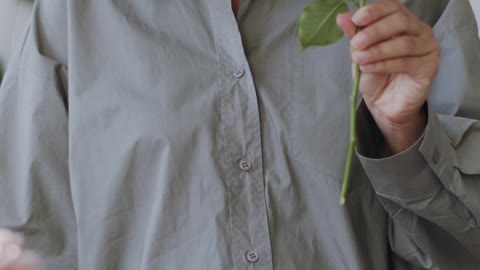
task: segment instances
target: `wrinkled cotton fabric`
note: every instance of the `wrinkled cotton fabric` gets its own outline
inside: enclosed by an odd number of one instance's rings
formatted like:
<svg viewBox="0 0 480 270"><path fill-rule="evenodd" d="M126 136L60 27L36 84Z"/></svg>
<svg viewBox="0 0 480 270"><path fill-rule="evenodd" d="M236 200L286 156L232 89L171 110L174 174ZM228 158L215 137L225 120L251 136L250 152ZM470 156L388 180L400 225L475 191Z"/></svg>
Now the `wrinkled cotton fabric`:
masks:
<svg viewBox="0 0 480 270"><path fill-rule="evenodd" d="M474 17L467 0L404 1L407 7L432 27L442 47L440 69L428 102L428 126L419 141L403 153L385 158L382 138L363 103L358 108L359 147L345 208L338 205L348 137L349 97L352 82L347 38L332 46L312 48L302 53L296 37L298 15L310 0L242 0L237 18L233 17L229 0L126 1L122 0L38 0L22 43L12 60L0 90L0 226L24 233L27 248L37 250L46 261L47 269L120 270L175 269L190 270L253 269L257 270L328 269L478 269L480 258L480 48Z"/></svg>

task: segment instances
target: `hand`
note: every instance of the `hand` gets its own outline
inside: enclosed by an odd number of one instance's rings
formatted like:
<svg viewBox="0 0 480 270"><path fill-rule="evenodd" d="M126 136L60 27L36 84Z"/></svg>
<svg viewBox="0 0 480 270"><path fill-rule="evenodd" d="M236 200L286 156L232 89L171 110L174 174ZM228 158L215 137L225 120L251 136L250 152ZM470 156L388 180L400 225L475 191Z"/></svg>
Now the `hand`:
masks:
<svg viewBox="0 0 480 270"><path fill-rule="evenodd" d="M40 261L38 257L32 253L27 251L23 251L23 239L20 235L12 233L12 232L0 229L0 270L35 270L41 267Z"/></svg>
<svg viewBox="0 0 480 270"><path fill-rule="evenodd" d="M367 106L379 128L382 132L390 149L394 154L403 151L416 142L423 132L427 122L426 111L422 109L428 96L430 88L438 70L440 55L440 45L436 42L431 27L420 20L397 0L381 0L357 10L354 14L342 14L338 16L337 23L340 27L351 40L351 55L353 63L358 63L362 72L359 89ZM356 26L363 28L360 32L356 33Z"/></svg>

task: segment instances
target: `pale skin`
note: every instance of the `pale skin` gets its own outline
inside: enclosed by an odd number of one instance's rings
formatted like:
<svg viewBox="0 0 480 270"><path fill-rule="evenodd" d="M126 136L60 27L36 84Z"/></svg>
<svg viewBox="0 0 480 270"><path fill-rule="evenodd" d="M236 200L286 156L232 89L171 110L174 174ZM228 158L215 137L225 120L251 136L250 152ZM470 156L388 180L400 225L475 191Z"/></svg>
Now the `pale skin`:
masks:
<svg viewBox="0 0 480 270"><path fill-rule="evenodd" d="M440 54L440 46L434 38L431 27L425 24L412 14L397 0L379 0L378 2L368 5L352 14L342 14L338 16L337 23L351 40L351 52L352 61L359 64L362 71L362 77L360 83L360 91L374 119L384 136L388 146L393 154L399 153L408 148L418 140L423 132L427 123L424 107L432 82L438 70ZM40 268L40 260L30 252L23 250L23 240L21 236L4 230L0 230L0 270L36 270ZM237 15L240 0L232 0L232 11ZM356 26L360 26L364 29L356 35Z"/></svg>
<svg viewBox="0 0 480 270"><path fill-rule="evenodd" d="M440 57L440 45L435 39L431 27L421 21L411 13L397 0L379 0L378 2L368 5L360 9L353 14L342 14L337 17L337 23L351 40L351 53L352 61L359 64L362 74L359 90L377 125L381 131L392 154L397 154L407 149L419 139L427 125L427 116L424 107L430 88L438 70ZM361 26L363 30L356 34L356 26Z"/></svg>
<svg viewBox="0 0 480 270"><path fill-rule="evenodd" d="M23 239L21 235L5 230L0 229L0 270L37 270L42 268L40 260L36 255L31 252L23 250Z"/></svg>

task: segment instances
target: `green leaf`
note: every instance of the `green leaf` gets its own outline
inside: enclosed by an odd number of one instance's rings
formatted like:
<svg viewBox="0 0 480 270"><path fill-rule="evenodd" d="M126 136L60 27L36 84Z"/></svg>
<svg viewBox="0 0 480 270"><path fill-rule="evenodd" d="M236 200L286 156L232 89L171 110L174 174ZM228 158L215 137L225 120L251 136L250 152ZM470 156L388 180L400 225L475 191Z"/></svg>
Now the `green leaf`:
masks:
<svg viewBox="0 0 480 270"><path fill-rule="evenodd" d="M322 46L334 43L343 37L343 31L336 25L336 18L338 14L348 12L348 7L346 3L341 0L317 0L306 7L299 18L298 38L302 47L302 50L314 45Z"/></svg>

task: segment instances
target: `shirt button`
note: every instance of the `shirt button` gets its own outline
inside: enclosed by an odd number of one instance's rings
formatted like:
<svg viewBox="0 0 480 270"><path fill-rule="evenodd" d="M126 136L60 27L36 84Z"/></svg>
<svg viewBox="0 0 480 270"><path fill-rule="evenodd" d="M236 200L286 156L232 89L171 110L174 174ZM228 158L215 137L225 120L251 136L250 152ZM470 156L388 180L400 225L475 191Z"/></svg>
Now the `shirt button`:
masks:
<svg viewBox="0 0 480 270"><path fill-rule="evenodd" d="M252 166L252 162L248 159L242 159L241 161L240 159L239 165L240 169L244 171L248 171Z"/></svg>
<svg viewBox="0 0 480 270"><path fill-rule="evenodd" d="M259 261L260 257L258 253L257 252L252 250L253 251L249 251L246 253L246 257L247 261L251 263L255 263Z"/></svg>
<svg viewBox="0 0 480 270"><path fill-rule="evenodd" d="M236 78L240 78L244 76L245 72L246 71L242 68L241 68L237 70L233 73L234 78L235 77Z"/></svg>

